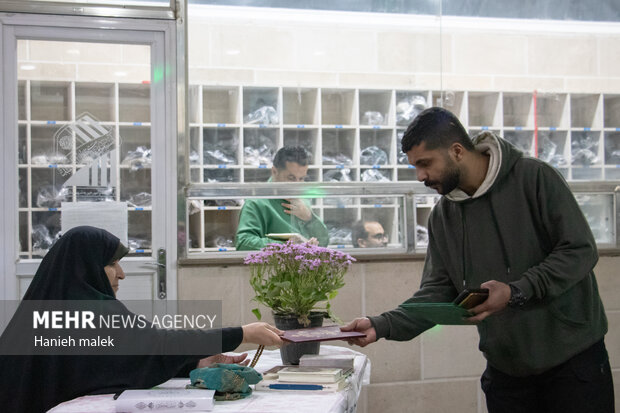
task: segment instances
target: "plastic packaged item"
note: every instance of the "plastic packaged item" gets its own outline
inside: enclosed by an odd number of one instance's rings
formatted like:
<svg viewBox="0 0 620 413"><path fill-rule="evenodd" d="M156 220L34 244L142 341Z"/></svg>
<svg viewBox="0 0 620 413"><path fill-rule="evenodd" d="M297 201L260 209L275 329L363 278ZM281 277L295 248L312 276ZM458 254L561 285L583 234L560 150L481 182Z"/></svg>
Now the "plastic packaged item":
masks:
<svg viewBox="0 0 620 413"><path fill-rule="evenodd" d="M204 160L205 164L234 164L236 161L234 154L226 153L220 149L205 149L204 154Z"/></svg>
<svg viewBox="0 0 620 413"><path fill-rule="evenodd" d="M330 244L344 245L348 245L352 244L352 232L350 228L345 228L333 226L328 226L328 235L329 233Z"/></svg>
<svg viewBox="0 0 620 413"><path fill-rule="evenodd" d="M420 225L416 225L416 244L418 245L422 244L423 245L427 245L429 241L428 229L425 227Z"/></svg>
<svg viewBox="0 0 620 413"><path fill-rule="evenodd" d="M46 226L42 224L37 224L32 227L32 244L33 251L47 251L60 236L59 232L52 234Z"/></svg>
<svg viewBox="0 0 620 413"><path fill-rule="evenodd" d="M42 154L44 155L31 156L31 164L40 165L49 165L66 164L70 163L66 156L61 154Z"/></svg>
<svg viewBox="0 0 620 413"><path fill-rule="evenodd" d="M561 154L557 153L557 146L547 135L543 133L539 133L539 143L538 141L539 149L539 159L544 161L555 167L561 167L566 166L567 163L565 157Z"/></svg>
<svg viewBox="0 0 620 413"><path fill-rule="evenodd" d="M241 203L237 200L231 199L219 199L215 200L206 200L205 202L205 206L239 206L240 204Z"/></svg>
<svg viewBox="0 0 620 413"><path fill-rule="evenodd" d="M131 196L127 201L128 205L134 207L146 207L151 206L152 201L152 197L150 193L146 192L141 192Z"/></svg>
<svg viewBox="0 0 620 413"><path fill-rule="evenodd" d="M399 131L397 135L398 142L397 151L397 163L401 165L409 165L409 163L407 155L402 150L402 139L404 135L404 131Z"/></svg>
<svg viewBox="0 0 620 413"><path fill-rule="evenodd" d="M390 182L390 179L383 175L379 170L375 169L366 169L361 175L361 181L366 182Z"/></svg>
<svg viewBox="0 0 620 413"><path fill-rule="evenodd" d="M226 182L234 182L235 180L234 171L226 169L213 169L209 170L204 170L204 178L205 182L209 183Z"/></svg>
<svg viewBox="0 0 620 413"><path fill-rule="evenodd" d="M244 164L249 165L257 166L264 165L270 165L274 156L273 149L270 142L270 144L263 144L258 147L246 146L244 149Z"/></svg>
<svg viewBox="0 0 620 413"><path fill-rule="evenodd" d="M384 124L384 118L383 114L377 111L366 111L363 115L362 120L362 124L369 125L380 125Z"/></svg>
<svg viewBox="0 0 620 413"><path fill-rule="evenodd" d="M115 187L76 187L76 200L79 202L83 201L92 202L96 202L115 201Z"/></svg>
<svg viewBox="0 0 620 413"><path fill-rule="evenodd" d="M219 236L215 236L211 242L207 242L206 246L210 247L225 248L230 248L234 247L234 240L230 237L222 235L217 235Z"/></svg>
<svg viewBox="0 0 620 413"><path fill-rule="evenodd" d="M128 248L133 251L137 250L150 249L151 247L151 241L146 239L131 237L129 238L128 239Z"/></svg>
<svg viewBox="0 0 620 413"><path fill-rule="evenodd" d="M598 152L598 140L593 138L589 135L578 136L578 135L573 138L571 150L573 165L581 165L588 166L596 164L599 159L597 154Z"/></svg>
<svg viewBox="0 0 620 413"><path fill-rule="evenodd" d="M194 150L191 150L189 157L190 164L199 164L200 162L200 156L198 152Z"/></svg>
<svg viewBox="0 0 620 413"><path fill-rule="evenodd" d="M428 107L427 102L425 97L421 95L410 95L399 101L396 106L396 117L397 125L407 125L421 112Z"/></svg>
<svg viewBox="0 0 620 413"><path fill-rule="evenodd" d="M388 157L386 152L382 149L378 147L373 145L368 147L361 150L360 155L360 165L384 165L388 163Z"/></svg>
<svg viewBox="0 0 620 413"><path fill-rule="evenodd" d="M322 156L323 164L328 165L352 165L353 163L352 159L344 154L340 153L335 154L333 153L327 153Z"/></svg>
<svg viewBox="0 0 620 413"><path fill-rule="evenodd" d="M346 168L339 169L334 169L324 172L323 177L323 182L351 182L350 169Z"/></svg>
<svg viewBox="0 0 620 413"><path fill-rule="evenodd" d="M279 119L278 114L276 110L273 106L263 106L258 109L246 115L244 120L246 124L254 124L275 125L279 123Z"/></svg>
<svg viewBox="0 0 620 413"><path fill-rule="evenodd" d="M36 205L43 208L52 208L59 207L62 201L68 201L70 196L70 190L66 187L62 187L59 189L52 185L47 185L40 188L37 194Z"/></svg>
<svg viewBox="0 0 620 413"><path fill-rule="evenodd" d="M138 146L135 151L129 151L125 157L122 162L123 165L130 165L131 170L135 171L146 167L152 164L152 160L151 153L151 149L144 146Z"/></svg>

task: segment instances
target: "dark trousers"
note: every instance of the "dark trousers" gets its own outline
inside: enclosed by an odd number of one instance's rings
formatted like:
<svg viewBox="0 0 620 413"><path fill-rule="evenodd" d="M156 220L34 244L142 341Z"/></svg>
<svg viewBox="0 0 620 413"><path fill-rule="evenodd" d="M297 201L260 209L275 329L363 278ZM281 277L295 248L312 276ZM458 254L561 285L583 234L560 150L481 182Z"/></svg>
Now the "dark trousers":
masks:
<svg viewBox="0 0 620 413"><path fill-rule="evenodd" d="M486 397L488 413L614 413L614 391L611 370L606 349L602 340L560 365L542 374L525 377L514 377L503 373L489 365L482 376L481 385Z"/></svg>

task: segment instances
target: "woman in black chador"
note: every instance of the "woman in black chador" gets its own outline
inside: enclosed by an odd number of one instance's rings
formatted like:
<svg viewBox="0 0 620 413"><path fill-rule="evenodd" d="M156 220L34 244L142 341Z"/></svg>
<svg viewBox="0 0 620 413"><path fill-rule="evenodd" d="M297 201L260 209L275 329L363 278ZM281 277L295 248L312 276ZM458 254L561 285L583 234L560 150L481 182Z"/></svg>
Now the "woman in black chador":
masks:
<svg viewBox="0 0 620 413"><path fill-rule="evenodd" d="M150 388L176 376L188 377L190 371L198 366L202 367L214 361L236 363L244 359L245 355L235 357L218 355L205 358L209 353L199 356L177 355L9 355L5 352L0 358L0 411L15 413L34 413L43 412L62 402L84 395L110 393L126 389ZM126 277L118 262L129 251L118 238L104 230L92 227L83 226L71 229L56 242L43 259L23 300L112 300L127 313L131 314L115 297L119 279ZM222 352L234 350L243 342L267 345L281 345L280 331L265 323L253 323L241 327L218 329L171 332L148 328L143 333L145 342L165 341L165 345L172 345L188 338L205 344L220 339ZM16 321L24 305L23 301L0 339L0 348L9 348L17 341L13 339L19 332L21 322Z"/></svg>

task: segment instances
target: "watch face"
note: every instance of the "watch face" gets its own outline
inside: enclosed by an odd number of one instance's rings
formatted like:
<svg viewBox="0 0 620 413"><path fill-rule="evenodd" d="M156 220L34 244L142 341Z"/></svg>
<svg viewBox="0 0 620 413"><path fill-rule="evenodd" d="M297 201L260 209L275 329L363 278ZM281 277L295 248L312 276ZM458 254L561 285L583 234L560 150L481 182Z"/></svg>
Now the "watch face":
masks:
<svg viewBox="0 0 620 413"><path fill-rule="evenodd" d="M526 301L526 298L520 289L512 285L510 285L511 291L511 296L508 302L508 306L515 307L519 307L523 305Z"/></svg>

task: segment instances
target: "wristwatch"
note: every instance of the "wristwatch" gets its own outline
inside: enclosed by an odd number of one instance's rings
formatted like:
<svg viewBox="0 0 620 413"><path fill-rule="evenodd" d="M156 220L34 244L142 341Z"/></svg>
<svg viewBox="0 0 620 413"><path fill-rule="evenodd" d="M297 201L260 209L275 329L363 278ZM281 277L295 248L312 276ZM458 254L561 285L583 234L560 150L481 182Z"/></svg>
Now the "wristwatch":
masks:
<svg viewBox="0 0 620 413"><path fill-rule="evenodd" d="M519 308L523 306L527 300L527 298L519 288L512 284L508 284L511 290L511 295L507 305L510 307L515 308Z"/></svg>

